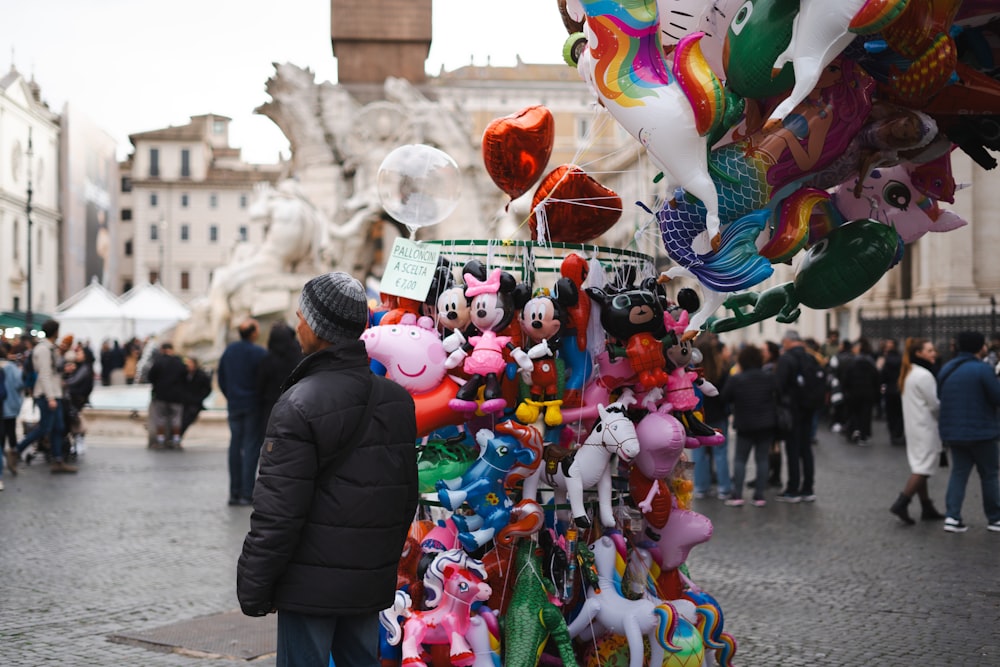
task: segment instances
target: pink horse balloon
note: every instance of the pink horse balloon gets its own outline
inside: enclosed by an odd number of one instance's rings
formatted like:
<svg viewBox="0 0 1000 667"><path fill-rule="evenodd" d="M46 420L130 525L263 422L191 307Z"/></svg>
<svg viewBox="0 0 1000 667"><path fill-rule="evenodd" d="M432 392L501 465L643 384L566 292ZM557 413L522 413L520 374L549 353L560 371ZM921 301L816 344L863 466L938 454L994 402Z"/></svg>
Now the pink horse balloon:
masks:
<svg viewBox="0 0 1000 667"><path fill-rule="evenodd" d="M702 32L684 37L674 52L673 72L663 53L657 0L567 0L567 11L572 18L579 21L586 17L584 32L587 37L587 47L579 58L578 70L603 105L629 133L645 146L652 161L663 172L667 193L679 186L702 201L707 208L706 229L696 242L705 251L718 244L720 226L718 196L708 170L706 136L719 123L724 113L725 97L721 84L705 61L698 45Z"/></svg>

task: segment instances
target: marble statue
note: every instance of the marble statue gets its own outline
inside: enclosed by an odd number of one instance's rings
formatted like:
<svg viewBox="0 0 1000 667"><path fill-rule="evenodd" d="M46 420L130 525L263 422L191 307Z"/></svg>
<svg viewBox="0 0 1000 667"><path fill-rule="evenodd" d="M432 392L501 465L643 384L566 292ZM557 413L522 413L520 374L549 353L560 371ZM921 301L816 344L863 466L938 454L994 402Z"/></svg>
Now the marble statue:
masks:
<svg viewBox="0 0 1000 667"><path fill-rule="evenodd" d="M271 99L255 110L273 120L289 141L292 154L287 166L290 177L274 188L261 186L249 211L251 222L262 222L266 231L261 245L240 244L226 263L214 272L208 295L192 303L192 317L176 330L175 342L181 350L197 352L204 360L217 359L239 320L250 314L264 323L281 318L293 324L298 293L306 280L320 272L340 269L360 278L382 277L384 254L398 236L408 232L384 212L377 193L377 171L387 153L404 144L419 143L442 149L456 160L463 178L461 204L446 221L418 231L418 239L495 237L505 203L503 194L492 183L482 166L478 137L473 137L470 117L460 109L444 108L403 79L387 78L378 100L361 102L342 85L316 82L312 71L288 63L277 64L265 87ZM486 221L479 232L470 232L470 221Z"/></svg>

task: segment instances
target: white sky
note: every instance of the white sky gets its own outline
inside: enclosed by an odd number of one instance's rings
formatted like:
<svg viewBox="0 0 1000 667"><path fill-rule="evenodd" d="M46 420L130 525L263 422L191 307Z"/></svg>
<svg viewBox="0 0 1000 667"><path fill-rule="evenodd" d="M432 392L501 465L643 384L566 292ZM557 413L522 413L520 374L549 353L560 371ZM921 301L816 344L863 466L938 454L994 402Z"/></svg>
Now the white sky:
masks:
<svg viewBox="0 0 1000 667"><path fill-rule="evenodd" d="M188 123L189 116L216 112L232 118L230 143L243 149L244 160L273 163L280 149L287 153L288 143L272 121L251 111L268 100L264 84L273 71L272 62L288 62L314 70L318 81L335 81L336 69L329 38L330 0L173 0L165 3L147 0L4 0L0 23L0 74L14 64L27 79L34 75L45 101L58 113L67 102L115 138L121 159L131 150L128 134ZM426 67L430 74L470 64L513 65L518 54L529 63L558 63L566 35L554 0L433 0L433 41Z"/></svg>

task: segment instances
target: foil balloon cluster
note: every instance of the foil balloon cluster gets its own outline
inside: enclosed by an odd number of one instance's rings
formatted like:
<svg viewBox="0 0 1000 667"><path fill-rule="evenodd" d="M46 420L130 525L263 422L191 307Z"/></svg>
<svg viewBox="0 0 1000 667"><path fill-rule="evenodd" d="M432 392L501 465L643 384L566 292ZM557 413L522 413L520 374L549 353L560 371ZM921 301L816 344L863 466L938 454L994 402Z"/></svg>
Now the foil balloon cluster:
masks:
<svg viewBox="0 0 1000 667"><path fill-rule="evenodd" d="M771 264L789 262L846 223L867 219L889 226L907 244L929 232L951 231L967 223L939 203L953 202L956 189L949 163L953 149L963 150L985 169L997 165L989 151L1000 150L993 128L1000 119L1000 13L988 3L957 0L850 0L834 3L817 0L736 0L715 3L696 0L565 0L559 3L573 48L565 51L596 99L645 148L651 162L664 173L665 194L652 210L667 253L674 263L668 276L698 280L704 293L706 311L691 317L692 328L702 327L727 295L750 290L772 274ZM781 312L787 321L798 309L793 307ZM821 299L829 307L844 304Z"/></svg>

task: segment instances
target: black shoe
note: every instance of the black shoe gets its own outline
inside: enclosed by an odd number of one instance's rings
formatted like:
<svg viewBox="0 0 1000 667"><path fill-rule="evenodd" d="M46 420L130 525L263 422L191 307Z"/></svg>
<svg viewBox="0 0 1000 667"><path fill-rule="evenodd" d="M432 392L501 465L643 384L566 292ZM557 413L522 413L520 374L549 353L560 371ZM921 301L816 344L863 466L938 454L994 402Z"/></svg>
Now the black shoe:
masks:
<svg viewBox="0 0 1000 667"><path fill-rule="evenodd" d="M922 503L921 520L928 521L938 521L942 520L946 517L937 511L932 502L927 502L926 504Z"/></svg>
<svg viewBox="0 0 1000 667"><path fill-rule="evenodd" d="M774 499L778 502L789 503L800 503L802 499L798 494L794 494L786 492L776 495Z"/></svg>
<svg viewBox="0 0 1000 667"><path fill-rule="evenodd" d="M889 511L898 517L903 524L908 525L912 525L916 522L909 516L908 508L911 498L907 497L902 494L900 494L897 499L889 509Z"/></svg>

